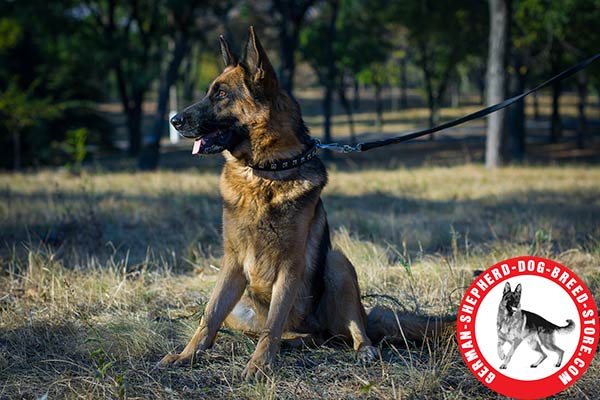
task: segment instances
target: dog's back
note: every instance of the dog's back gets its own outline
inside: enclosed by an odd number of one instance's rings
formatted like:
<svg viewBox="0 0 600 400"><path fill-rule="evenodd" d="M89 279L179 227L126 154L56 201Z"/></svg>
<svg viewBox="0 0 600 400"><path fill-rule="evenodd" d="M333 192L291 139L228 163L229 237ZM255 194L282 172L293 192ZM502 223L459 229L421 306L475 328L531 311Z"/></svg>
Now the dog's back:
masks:
<svg viewBox="0 0 600 400"><path fill-rule="evenodd" d="M560 332L567 333L573 331L575 327L574 321L570 319L567 320L567 325L562 327L557 325L534 313L526 310L522 310L522 314L525 321L525 333L548 334L556 332Z"/></svg>

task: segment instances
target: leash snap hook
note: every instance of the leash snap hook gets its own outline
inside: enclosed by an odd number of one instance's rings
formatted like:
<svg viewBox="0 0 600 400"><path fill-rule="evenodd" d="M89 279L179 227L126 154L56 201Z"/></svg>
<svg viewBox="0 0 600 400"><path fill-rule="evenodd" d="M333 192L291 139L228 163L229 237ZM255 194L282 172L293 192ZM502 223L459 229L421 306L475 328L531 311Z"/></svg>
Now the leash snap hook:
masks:
<svg viewBox="0 0 600 400"><path fill-rule="evenodd" d="M323 144L317 139L316 138L317 147L321 149L325 149L333 151L344 154L359 150L358 146L354 146L346 144L342 145L338 143Z"/></svg>

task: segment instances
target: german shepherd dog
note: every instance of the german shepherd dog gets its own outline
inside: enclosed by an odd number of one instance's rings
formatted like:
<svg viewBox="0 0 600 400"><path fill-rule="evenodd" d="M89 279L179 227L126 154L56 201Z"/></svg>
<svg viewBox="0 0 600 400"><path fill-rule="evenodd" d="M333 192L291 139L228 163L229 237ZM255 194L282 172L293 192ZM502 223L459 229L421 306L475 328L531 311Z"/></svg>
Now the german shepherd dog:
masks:
<svg viewBox="0 0 600 400"><path fill-rule="evenodd" d="M220 180L223 208L224 254L220 273L196 332L181 353L167 355L161 361L161 365L176 365L193 362L196 353L210 348L223 321L231 328L255 335L258 339L256 348L244 371L244 377L248 379L262 373L272 363L282 340L315 339L335 336L351 342L360 360L373 360L379 355L372 343L387 336L417 341L440 332L453 322L435 322L378 308L371 310L368 317L361 301L355 268L344 255L331 249L328 223L320 194L327 182L327 174L323 164L316 156L285 170L270 171L254 167L299 156L315 145L302 119L298 104L280 88L273 68L254 31L251 27L244 57L239 61L224 38L220 37L225 69L213 82L204 98L173 117L170 122L185 137L195 139L193 154L211 154L223 152L226 160Z"/></svg>
<svg viewBox="0 0 600 400"><path fill-rule="evenodd" d="M575 329L575 322L570 319L566 320L567 326L561 327L556 325L536 314L522 309L520 304L522 288L521 284L516 285L515 291L511 291L510 283L506 282L502 299L499 305L497 321L498 344L497 348L498 354L503 363L500 368L505 370L515 351L522 341L526 341L532 349L540 354L540 358L529 367L536 368L547 358L547 354L543 351L542 346L554 352L559 356L555 366L560 367L565 352L554 343L554 336L556 332L568 333ZM507 342L511 344L508 353L504 354L503 345Z"/></svg>

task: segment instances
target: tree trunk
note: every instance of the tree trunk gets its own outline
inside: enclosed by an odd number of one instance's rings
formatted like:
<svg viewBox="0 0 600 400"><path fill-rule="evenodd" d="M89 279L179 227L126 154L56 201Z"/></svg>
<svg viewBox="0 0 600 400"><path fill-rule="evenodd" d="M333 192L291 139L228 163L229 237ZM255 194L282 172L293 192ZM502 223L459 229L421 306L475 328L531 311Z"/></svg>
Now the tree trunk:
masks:
<svg viewBox="0 0 600 400"><path fill-rule="evenodd" d="M596 89L596 96L598 107L599 115L600 113L600 82L599 82L595 85Z"/></svg>
<svg viewBox="0 0 600 400"><path fill-rule="evenodd" d="M560 107L559 103L561 91L561 82L556 82L552 84L552 105L551 128L551 135L550 142L555 143L559 141L562 135L562 125L560 113Z"/></svg>
<svg viewBox="0 0 600 400"><path fill-rule="evenodd" d="M277 26L280 40L280 59L279 80L282 88L292 95L293 87L293 81L296 64L295 60L295 56L299 43L299 34L307 11L315 2L315 0L273 0L273 10L279 14L279 21Z"/></svg>
<svg viewBox="0 0 600 400"><path fill-rule="evenodd" d="M511 156L517 160L521 161L525 154L526 146L525 107L523 98L509 107L507 113L509 146ZM525 91L526 76L521 73L522 68L522 64L520 55L516 53L513 56L513 72L509 78L509 96L514 96Z"/></svg>
<svg viewBox="0 0 600 400"><path fill-rule="evenodd" d="M427 46L424 42L420 42L418 47L420 55L420 65L423 72L427 97L427 103L429 110L429 115L428 119L429 127L432 127L436 125L439 117L439 110L434 91L433 82L433 76L430 69L429 62L429 57L427 51ZM434 134L428 136L430 140L434 140Z"/></svg>
<svg viewBox="0 0 600 400"><path fill-rule="evenodd" d="M356 135L354 123L353 118L353 113L351 104L346 95L346 89L342 79L338 87L338 95L341 104L347 116L347 118L350 134L351 143L354 144L356 143Z"/></svg>
<svg viewBox="0 0 600 400"><path fill-rule="evenodd" d="M429 74L425 74L425 83L427 94L427 103L429 110L429 115L428 119L429 127L433 127L435 125L437 118L437 108L435 104L435 97L433 93L433 89L431 80Z"/></svg>
<svg viewBox="0 0 600 400"><path fill-rule="evenodd" d="M398 111L400 106L400 96L399 91L398 89L398 94L396 97L396 87L392 85L390 85L388 89L389 90L390 110L393 111Z"/></svg>
<svg viewBox="0 0 600 400"><path fill-rule="evenodd" d="M360 93L359 83L355 76L353 79L353 90L354 88L353 95L353 106L354 110L358 110L360 107Z"/></svg>
<svg viewBox="0 0 600 400"><path fill-rule="evenodd" d="M600 81L596 86L596 92L597 102L599 110L597 111L600 111Z"/></svg>
<svg viewBox="0 0 600 400"><path fill-rule="evenodd" d="M185 104L190 104L194 101L195 93L195 89L197 85L197 81L196 77L199 76L199 56L196 50L198 46L194 46L189 50L190 56L185 58L182 76L183 79L182 84L182 93L180 97Z"/></svg>
<svg viewBox="0 0 600 400"><path fill-rule="evenodd" d="M533 95L533 100L534 116L534 120L538 121L540 119L539 102L539 98L538 93L540 92L534 92Z"/></svg>
<svg viewBox="0 0 600 400"><path fill-rule="evenodd" d="M141 150L142 138L141 128L142 112L142 104L136 101L136 98L130 98L125 77L119 60L115 60L113 67L116 77L119 96L123 110L125 114L128 132L128 151L130 156L137 156ZM143 95L141 97L143 101Z"/></svg>
<svg viewBox="0 0 600 400"><path fill-rule="evenodd" d="M188 49L188 38L187 33L182 32L177 39L174 47L171 59L166 72L163 76L160 83L159 94L156 114L155 114L152 132L152 140L144 149L140 157L139 164L139 168L143 170L152 170L158 167L160 151L160 141L164 131L166 130L168 122L165 117L167 113L167 107L169 100L170 89L176 80L179 67Z"/></svg>
<svg viewBox="0 0 600 400"><path fill-rule="evenodd" d="M331 125L332 107L333 93L336 83L336 69L334 49L334 45L336 38L336 23L339 5L338 0L330 0L329 3L330 7L330 11L328 29L328 39L326 44L328 57L327 62L327 70L325 82L325 94L323 102L324 120L324 140L326 143L331 142Z"/></svg>
<svg viewBox="0 0 600 400"><path fill-rule="evenodd" d="M476 82L479 93L480 103L482 105L486 104L485 103L485 83L486 85L485 78L485 71L480 74L477 75L479 75Z"/></svg>
<svg viewBox="0 0 600 400"><path fill-rule="evenodd" d="M506 97L506 68L510 21L511 5L510 0L489 0L490 23L489 46L486 80L487 94L487 104L490 105L500 102ZM495 168L501 165L502 159L502 151L505 127L505 110L501 110L491 114L488 118L486 137L486 149L485 164L487 168Z"/></svg>
<svg viewBox="0 0 600 400"><path fill-rule="evenodd" d="M585 143L587 127L587 122L586 115L585 111L587 103L587 92L588 82L587 75L585 71L581 71L578 75L577 89L579 98L578 107L578 118L577 141L577 145L579 149L583 149L585 147Z"/></svg>
<svg viewBox="0 0 600 400"><path fill-rule="evenodd" d="M428 123L429 127L433 127L439 124L440 116L440 112L438 104L434 101L432 101L432 102L429 106L429 110ZM433 137L433 134L428 136Z"/></svg>
<svg viewBox="0 0 600 400"><path fill-rule="evenodd" d="M375 94L376 119L375 123L378 131L381 132L383 131L383 110L382 91L382 87L381 83L376 81L374 84Z"/></svg>
<svg viewBox="0 0 600 400"><path fill-rule="evenodd" d="M451 86L450 91L451 91L450 95L451 99L451 106L452 108L456 108L460 107L460 85L458 82L454 82Z"/></svg>
<svg viewBox="0 0 600 400"><path fill-rule="evenodd" d="M428 79L426 79L427 97L427 102L429 110L428 123L429 127L433 127L436 126L439 120L439 107L435 99L433 92L432 82ZM434 134L429 134L429 140L434 140Z"/></svg>
<svg viewBox="0 0 600 400"><path fill-rule="evenodd" d="M551 129L550 143L555 143L559 141L562 135L562 123L560 113L560 106L559 102L562 88L561 81L557 81L552 84L552 106ZM551 50L551 61L552 75L556 75L560 73L561 65L561 51L556 40L553 40L553 44Z"/></svg>
<svg viewBox="0 0 600 400"><path fill-rule="evenodd" d="M406 56L401 59L400 64L400 106L404 109L408 108L407 89L408 84L407 73L407 67Z"/></svg>
<svg viewBox="0 0 600 400"><path fill-rule="evenodd" d="M13 149L14 153L13 158L13 167L14 171L19 171L21 167L21 143L19 130L15 128L13 128L13 133L12 131L13 139Z"/></svg>
<svg viewBox="0 0 600 400"><path fill-rule="evenodd" d="M135 102L134 104L130 104L125 110L127 122L128 131L129 135L129 146L128 151L130 156L136 156L140 153L142 145L142 121L143 115L142 104Z"/></svg>
<svg viewBox="0 0 600 400"><path fill-rule="evenodd" d="M281 43L280 47L281 57L281 64L279 74L281 87L290 94L292 94L294 84L293 80L294 76L296 63L295 62L295 54L298 46L299 36L299 27L293 23L289 24L283 22L280 26L280 37Z"/></svg>

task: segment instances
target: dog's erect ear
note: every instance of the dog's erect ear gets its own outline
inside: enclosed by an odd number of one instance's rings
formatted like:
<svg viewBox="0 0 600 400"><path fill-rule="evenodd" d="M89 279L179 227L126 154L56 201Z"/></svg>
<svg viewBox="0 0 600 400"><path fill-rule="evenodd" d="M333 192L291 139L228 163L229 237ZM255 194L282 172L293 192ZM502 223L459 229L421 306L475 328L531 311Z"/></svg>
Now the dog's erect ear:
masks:
<svg viewBox="0 0 600 400"><path fill-rule="evenodd" d="M236 55L235 54L231 52L229 44L226 39L223 35L220 35L219 37L222 56L226 67L229 66L233 66L237 65L238 60Z"/></svg>
<svg viewBox="0 0 600 400"><path fill-rule="evenodd" d="M278 83L275 72L268 58L268 57L255 33L254 28L250 26L249 31L249 37L245 49L243 64L252 78L253 83L260 87L266 92L274 91L278 88Z"/></svg>
<svg viewBox="0 0 600 400"><path fill-rule="evenodd" d="M510 292L511 291L511 287L509 282L506 282L505 286L504 287L503 295L504 295Z"/></svg>
<svg viewBox="0 0 600 400"><path fill-rule="evenodd" d="M520 301L521 294L522 290L522 288L521 284L518 284L516 287L514 292L517 298L517 301Z"/></svg>

